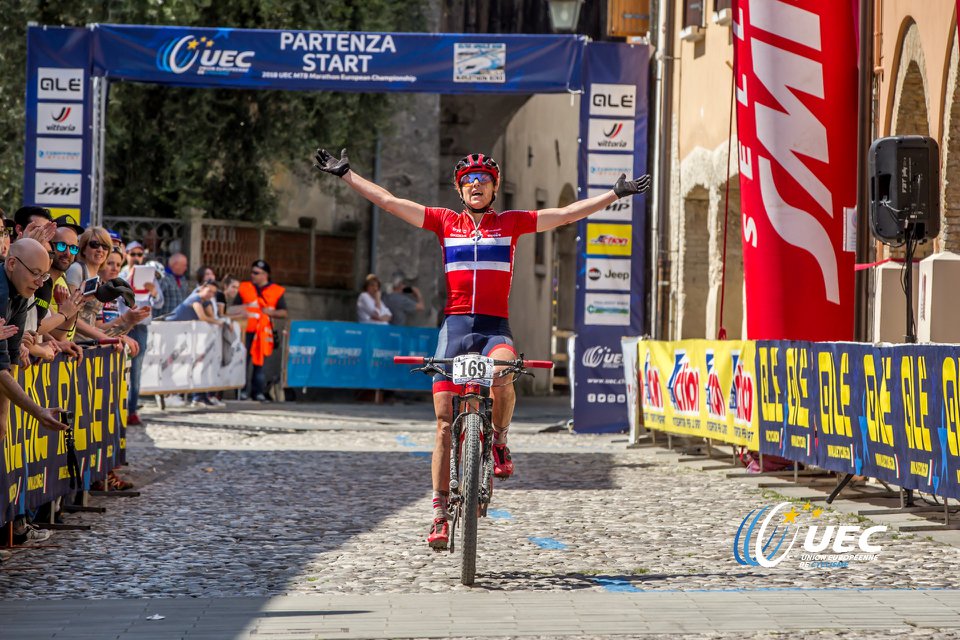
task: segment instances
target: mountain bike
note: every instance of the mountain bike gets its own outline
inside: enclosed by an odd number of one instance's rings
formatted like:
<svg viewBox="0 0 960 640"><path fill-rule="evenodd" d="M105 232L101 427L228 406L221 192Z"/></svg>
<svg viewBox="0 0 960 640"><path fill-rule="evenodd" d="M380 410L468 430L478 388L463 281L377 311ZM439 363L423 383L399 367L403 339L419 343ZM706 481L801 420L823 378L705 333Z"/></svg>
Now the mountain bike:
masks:
<svg viewBox="0 0 960 640"><path fill-rule="evenodd" d="M449 499L448 508L451 512L448 551L454 553L457 527L462 521L461 538L461 583L468 586L474 584L476 569L477 537L478 517L485 517L493 492L493 461L492 454L493 432L492 416L493 400L490 394L491 387L513 384L522 375L534 376L526 368L552 368L552 361L524 360L522 354L515 360L498 360L472 353L448 359L407 356L396 356L393 363L422 365L411 370L431 375L439 374L462 386L462 392L453 398L453 420L451 437Z"/></svg>

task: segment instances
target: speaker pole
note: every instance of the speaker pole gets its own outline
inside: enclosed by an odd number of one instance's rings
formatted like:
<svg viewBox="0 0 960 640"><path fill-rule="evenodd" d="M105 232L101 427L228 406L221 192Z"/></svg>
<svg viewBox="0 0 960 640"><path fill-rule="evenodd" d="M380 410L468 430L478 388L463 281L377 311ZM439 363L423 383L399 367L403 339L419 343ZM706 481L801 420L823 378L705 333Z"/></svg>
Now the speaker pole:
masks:
<svg viewBox="0 0 960 640"><path fill-rule="evenodd" d="M869 213L870 204L868 166L868 156L871 143L873 118L872 107L874 0L860 0L859 31L859 72L857 178L856 262L863 263L871 262L870 257L871 242L870 238ZM854 313L855 317L854 339L865 343L869 338L869 328L870 324L868 316L869 284L872 271L864 270L855 273Z"/></svg>

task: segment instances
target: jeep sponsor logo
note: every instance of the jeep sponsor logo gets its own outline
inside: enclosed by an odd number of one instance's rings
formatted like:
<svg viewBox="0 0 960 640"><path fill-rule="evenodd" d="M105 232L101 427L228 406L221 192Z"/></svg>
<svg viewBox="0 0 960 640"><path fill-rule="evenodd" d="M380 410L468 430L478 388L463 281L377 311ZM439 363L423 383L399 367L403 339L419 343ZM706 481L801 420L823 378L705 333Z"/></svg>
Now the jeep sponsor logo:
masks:
<svg viewBox="0 0 960 640"><path fill-rule="evenodd" d="M599 290L630 291L631 285L631 259L624 259L588 258L586 262L587 272L587 279L586 286L588 290Z"/></svg>

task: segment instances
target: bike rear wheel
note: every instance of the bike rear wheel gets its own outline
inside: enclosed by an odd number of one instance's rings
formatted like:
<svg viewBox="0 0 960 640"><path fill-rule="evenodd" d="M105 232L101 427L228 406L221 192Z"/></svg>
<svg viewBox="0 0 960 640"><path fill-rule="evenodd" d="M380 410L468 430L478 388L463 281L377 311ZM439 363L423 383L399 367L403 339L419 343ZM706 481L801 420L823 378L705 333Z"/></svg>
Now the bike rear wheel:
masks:
<svg viewBox="0 0 960 640"><path fill-rule="evenodd" d="M461 583L468 586L474 584L476 569L477 537L480 482L481 468L481 435L483 427L481 416L475 413L470 413L463 418L464 440L462 451L463 470L461 478L462 486L462 554Z"/></svg>

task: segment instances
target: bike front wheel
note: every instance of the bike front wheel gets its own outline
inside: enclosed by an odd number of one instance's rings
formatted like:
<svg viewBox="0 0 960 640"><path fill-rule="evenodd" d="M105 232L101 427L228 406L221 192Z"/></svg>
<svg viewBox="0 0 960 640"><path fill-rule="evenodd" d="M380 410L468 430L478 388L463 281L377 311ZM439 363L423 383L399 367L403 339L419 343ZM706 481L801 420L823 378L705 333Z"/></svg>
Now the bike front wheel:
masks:
<svg viewBox="0 0 960 640"><path fill-rule="evenodd" d="M483 427L481 416L475 413L465 415L463 424L464 440L462 451L462 473L461 477L462 487L462 558L461 583L468 586L474 584L476 569L477 537L480 481L481 469L481 435Z"/></svg>

